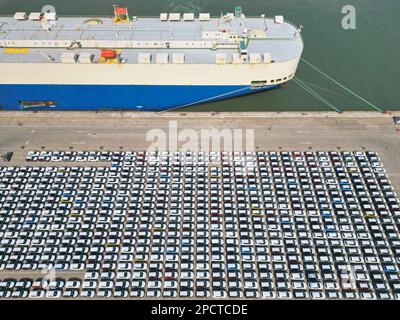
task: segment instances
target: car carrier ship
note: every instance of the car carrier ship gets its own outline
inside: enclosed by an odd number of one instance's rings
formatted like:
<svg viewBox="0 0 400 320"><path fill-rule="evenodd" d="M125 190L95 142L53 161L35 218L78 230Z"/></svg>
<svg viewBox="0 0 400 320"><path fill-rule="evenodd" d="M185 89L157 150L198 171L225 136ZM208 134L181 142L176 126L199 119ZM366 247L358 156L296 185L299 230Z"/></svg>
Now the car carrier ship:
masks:
<svg viewBox="0 0 400 320"><path fill-rule="evenodd" d="M246 17L239 6L234 11L214 18L208 13L161 13L159 17L142 18L129 15L128 8L114 5L114 15L109 17L59 17L56 12L18 12L8 17L0 17L0 110L115 110L154 111L169 110L260 92L278 87L286 83L294 77L303 49L302 30L281 16L268 17L264 15L256 17Z"/></svg>

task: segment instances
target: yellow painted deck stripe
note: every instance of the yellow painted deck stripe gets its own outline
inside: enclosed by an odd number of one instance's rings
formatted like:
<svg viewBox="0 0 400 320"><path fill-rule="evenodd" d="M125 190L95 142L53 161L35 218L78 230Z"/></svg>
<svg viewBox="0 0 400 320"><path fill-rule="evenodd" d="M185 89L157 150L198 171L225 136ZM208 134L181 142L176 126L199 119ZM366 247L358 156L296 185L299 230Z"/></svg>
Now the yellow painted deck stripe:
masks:
<svg viewBox="0 0 400 320"><path fill-rule="evenodd" d="M7 54L25 54L29 53L29 48L4 48L4 53Z"/></svg>

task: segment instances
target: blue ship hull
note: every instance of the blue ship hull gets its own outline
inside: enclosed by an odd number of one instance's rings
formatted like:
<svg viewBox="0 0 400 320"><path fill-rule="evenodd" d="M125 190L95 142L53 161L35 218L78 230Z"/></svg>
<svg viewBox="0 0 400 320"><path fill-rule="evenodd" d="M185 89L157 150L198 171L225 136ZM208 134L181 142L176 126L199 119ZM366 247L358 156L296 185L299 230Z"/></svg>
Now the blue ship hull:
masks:
<svg viewBox="0 0 400 320"><path fill-rule="evenodd" d="M107 110L160 111L169 110L215 101L226 99L276 88L278 85L255 88L248 86L201 86L195 85L191 86L157 85L32 85L0 85L0 110L49 110L70 111L89 110L96 111Z"/></svg>

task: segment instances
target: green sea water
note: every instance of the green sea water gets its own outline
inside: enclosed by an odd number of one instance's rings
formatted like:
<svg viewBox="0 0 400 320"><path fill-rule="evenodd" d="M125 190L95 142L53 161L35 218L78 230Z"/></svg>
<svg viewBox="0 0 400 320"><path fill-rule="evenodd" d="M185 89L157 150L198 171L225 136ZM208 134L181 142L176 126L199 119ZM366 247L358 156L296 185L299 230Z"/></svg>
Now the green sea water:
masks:
<svg viewBox="0 0 400 320"><path fill-rule="evenodd" d="M220 15L222 11L232 11L236 5L242 5L245 14L252 15L265 14L269 16L281 14L298 25L303 25L303 37L305 44L303 57L345 86L381 109L388 110L400 110L400 0L245 0L74 0L0 0L0 14L8 15L18 11L39 11L46 4L55 6L59 15L112 15L112 4L128 5L130 15L143 16L157 16L161 12L209 12L215 15ZM204 105L186 108L185 111L304 111L333 110L291 81L288 87L271 91ZM301 62L297 76L338 109L343 110L375 110L370 106L352 96L313 70L305 64ZM344 30L341 23L343 16L341 8L346 5L353 5L356 10L356 30Z"/></svg>

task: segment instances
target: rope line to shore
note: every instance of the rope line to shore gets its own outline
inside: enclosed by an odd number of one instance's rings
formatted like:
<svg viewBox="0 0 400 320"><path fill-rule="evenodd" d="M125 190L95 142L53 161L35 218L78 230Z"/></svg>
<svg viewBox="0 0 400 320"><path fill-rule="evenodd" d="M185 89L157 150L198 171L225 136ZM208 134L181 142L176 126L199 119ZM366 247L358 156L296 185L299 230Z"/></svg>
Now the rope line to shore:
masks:
<svg viewBox="0 0 400 320"><path fill-rule="evenodd" d="M357 98L346 96L348 95L342 94L333 90L327 88L314 83L303 80L302 79L303 83L304 83L310 86L312 86L325 91L332 94L336 95L340 97L348 100L353 102L357 102L359 101L355 99Z"/></svg>
<svg viewBox="0 0 400 320"><path fill-rule="evenodd" d="M330 80L351 94L370 106L371 107L383 113L384 111L365 99L354 92L345 86L340 83L324 72L317 67L312 64L305 59L303 58L301 58L301 60L316 71L323 75Z"/></svg>
<svg viewBox="0 0 400 320"><path fill-rule="evenodd" d="M296 84L310 94L329 107L335 111L339 113L342 113L342 111L336 107L335 106L320 95L314 90L311 88L300 79L297 77L293 79Z"/></svg>

